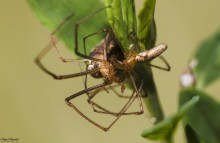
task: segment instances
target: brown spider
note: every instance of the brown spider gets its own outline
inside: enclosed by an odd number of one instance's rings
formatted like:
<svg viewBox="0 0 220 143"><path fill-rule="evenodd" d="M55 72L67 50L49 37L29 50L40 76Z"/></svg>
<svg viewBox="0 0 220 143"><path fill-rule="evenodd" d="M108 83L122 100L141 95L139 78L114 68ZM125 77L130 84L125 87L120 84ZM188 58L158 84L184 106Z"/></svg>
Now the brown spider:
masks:
<svg viewBox="0 0 220 143"><path fill-rule="evenodd" d="M91 123L104 131L108 131L112 126L122 115L141 114L143 113L143 105L142 105L140 92L143 84L143 82L137 86L134 76L132 75L132 71L136 64L142 62L147 62L157 57L164 52L167 48L167 44L161 44L149 50L140 53L136 53L134 49L136 48L137 42L131 45L131 52L124 54L121 49L111 30L107 29L89 35L84 38L84 53L80 53L78 49L78 33L80 25L93 16L97 13L105 9L107 8L105 7L94 12L84 18L80 20L75 23L75 54L84 59L79 61L87 62L87 69L83 72L65 75L58 75L54 73L49 70L41 63L41 59L47 54L52 47L47 47L41 51L39 55L36 58L35 62L43 71L51 76L55 79L59 80L77 77L81 76L86 75L85 82L85 89L70 96L65 99L66 104L71 107L84 118ZM128 101L120 111L116 113L108 110L91 100L97 93L113 83L123 84L128 79L133 86L134 90ZM105 127L97 123L88 117L84 114L72 103L69 101L81 95L86 93L88 96L88 101L92 106L95 112L114 115L116 118L109 126ZM106 37L101 44L99 44L88 56L86 53L85 42L87 38L99 33L107 33ZM54 36L58 30L62 27L64 23L70 19L73 16L71 15L66 17L51 34L50 37L52 43L58 54L60 59L64 62L74 62L80 60L73 59L67 59L62 56L58 48L54 39ZM103 78L104 82L100 84L87 88L87 74L89 74L95 78ZM136 98L139 103L140 110L136 112L126 112L131 105ZM166 64L167 68L163 68L153 65L150 66L170 71L170 67L166 61L161 57L161 58ZM123 85L121 89L125 88ZM100 110L96 110L95 107L99 109Z"/></svg>

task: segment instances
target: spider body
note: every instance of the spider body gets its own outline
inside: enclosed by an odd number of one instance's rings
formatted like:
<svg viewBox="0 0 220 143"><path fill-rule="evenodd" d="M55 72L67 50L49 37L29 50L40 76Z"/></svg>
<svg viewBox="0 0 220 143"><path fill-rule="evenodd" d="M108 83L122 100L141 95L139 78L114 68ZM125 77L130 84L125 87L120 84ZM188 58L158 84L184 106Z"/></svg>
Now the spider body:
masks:
<svg viewBox="0 0 220 143"><path fill-rule="evenodd" d="M123 74L123 69L116 68L115 64L114 66L114 62L115 60L120 61L122 61L124 58L123 54L120 48L117 44L113 37L108 33L105 39L94 48L93 51L90 52L89 56L95 59L99 59L103 60L101 61L90 60L88 65L87 70L91 70L99 68L100 70L94 73L91 73L91 76L95 78L104 78L104 80L110 83L114 82L119 83L120 83L125 80L125 76Z"/></svg>

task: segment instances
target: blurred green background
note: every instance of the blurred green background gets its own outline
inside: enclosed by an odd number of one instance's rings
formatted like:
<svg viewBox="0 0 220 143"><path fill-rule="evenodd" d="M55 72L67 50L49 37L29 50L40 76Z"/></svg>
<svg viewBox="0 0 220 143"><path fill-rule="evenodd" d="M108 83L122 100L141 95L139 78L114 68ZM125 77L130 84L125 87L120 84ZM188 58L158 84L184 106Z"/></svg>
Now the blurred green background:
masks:
<svg viewBox="0 0 220 143"><path fill-rule="evenodd" d="M137 116L123 117L106 133L90 124L76 113L65 105L64 98L84 88L81 86L82 80L81 78L63 81L55 81L50 77L44 73L35 65L34 60L36 56L49 41L49 32L38 20L31 11L25 0L16 1L8 0L1 0L0 3L0 61L0 138L19 138L19 143L42 143L51 142L55 143L88 142L94 143L111 142L144 143L148 142L139 135L146 128L151 126L147 111L143 115ZM171 72L166 72L154 69L154 75L160 97L161 103L166 115L176 113L178 105L179 75L184 69L190 57L199 43L213 34L220 28L219 8L220 0L203 1L179 1L171 0L169 1L157 1L155 16L157 25L158 35L157 43L166 42L169 46L168 50L163 54L172 67ZM78 64L70 64L66 66L60 66L56 53L52 53L45 62L54 70L65 73L73 72L78 70ZM184 143L183 131L180 124L174 140L179 143ZM207 89L208 92L219 97L217 95L220 91L219 87L220 81ZM80 102L81 107L86 106L87 102ZM65 55L70 56L69 52L64 50ZM111 103L115 106L119 105Z"/></svg>

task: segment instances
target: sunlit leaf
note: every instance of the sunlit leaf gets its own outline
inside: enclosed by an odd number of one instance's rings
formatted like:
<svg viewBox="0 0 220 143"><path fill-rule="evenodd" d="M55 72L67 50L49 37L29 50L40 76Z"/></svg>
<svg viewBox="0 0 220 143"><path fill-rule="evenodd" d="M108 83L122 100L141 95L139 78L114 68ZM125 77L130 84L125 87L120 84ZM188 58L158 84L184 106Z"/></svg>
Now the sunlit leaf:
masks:
<svg viewBox="0 0 220 143"><path fill-rule="evenodd" d="M170 116L166 118L162 121L150 128L143 131L142 136L142 137L153 140L165 139L166 138L171 135L173 131L174 131L177 119L176 120L175 116Z"/></svg>
<svg viewBox="0 0 220 143"><path fill-rule="evenodd" d="M88 0L84 1L78 0L27 0L27 1L31 8L43 25L45 25L50 31L51 32L59 25L64 18L72 14L73 12L73 17L68 21L64 24L60 31L57 33L58 37L62 40L69 49L73 50L75 45L74 37L74 33L75 29L74 23L95 11L104 7L104 4L102 3L98 0ZM92 33L100 31L104 28L105 28L107 24L106 13L104 9L103 11L98 13L80 26L79 33L79 48L81 52L83 48L83 37ZM100 36L95 36L91 37L86 44L87 46L87 51L90 51L93 46L100 42ZM49 34L48 32L48 36L49 38Z"/></svg>
<svg viewBox="0 0 220 143"><path fill-rule="evenodd" d="M107 13L109 22L115 35L117 40L121 46L121 47L125 53L129 52L129 48L131 43L129 35L131 34L131 33L136 35L137 33L137 24L135 10L134 0L106 0L106 6L111 6L111 8L107 9Z"/></svg>
<svg viewBox="0 0 220 143"><path fill-rule="evenodd" d="M191 98L195 96L199 96L200 98L199 102L188 111L183 118L183 122L184 126L190 126L190 127L195 134L196 135L192 136L192 140L195 140L195 136L197 137L199 141L201 141L205 143L219 143L220 141L220 135L219 137L220 129L220 123L219 125L220 117L220 106L219 102L218 102L205 93L201 91L197 90L193 88L185 88L187 89L183 89L180 93L180 97L179 101L181 106L190 100ZM191 141L192 143L191 138L187 138L190 143Z"/></svg>
<svg viewBox="0 0 220 143"><path fill-rule="evenodd" d="M144 49L148 49L153 47L155 45L156 37L156 28L154 18L154 13L156 0L145 0L143 6L143 7L138 16L138 23L139 21L138 30L138 35L141 42L140 42L142 47L144 47Z"/></svg>
<svg viewBox="0 0 220 143"><path fill-rule="evenodd" d="M151 128L145 130L142 134L143 137L146 138L154 140L165 139L171 139L174 132L176 128L178 123L182 118L190 109L191 108L199 101L199 97L197 96L193 97L191 97L193 98L181 106L178 112L174 115L168 117Z"/></svg>

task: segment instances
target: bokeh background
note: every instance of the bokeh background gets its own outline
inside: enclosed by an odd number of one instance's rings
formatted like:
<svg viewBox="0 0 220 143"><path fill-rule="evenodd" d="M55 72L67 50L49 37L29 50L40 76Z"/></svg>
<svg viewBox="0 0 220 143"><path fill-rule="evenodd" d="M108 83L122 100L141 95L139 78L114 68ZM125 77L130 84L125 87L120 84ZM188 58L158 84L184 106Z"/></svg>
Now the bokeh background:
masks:
<svg viewBox="0 0 220 143"><path fill-rule="evenodd" d="M49 41L49 31L42 25L31 11L25 0L16 1L8 0L0 0L0 138L19 138L19 143L45 143L49 142L58 143L88 142L95 143L109 142L144 143L148 142L139 135L144 129L151 126L147 111L143 115L137 116L123 117L114 125L110 131L106 133L90 124L76 113L68 108L64 102L65 97L80 90L80 86L82 82L81 78L63 81L55 81L50 77L42 72L34 63L34 59L36 56ZM169 1L157 1L155 16L157 24L158 36L157 43L164 42L168 44L170 48L163 54L169 62L172 68L171 72L166 72L158 70L154 70L154 75L160 97L161 104L167 116L177 111L178 104L179 76L186 66L188 61L192 55L199 43L210 36L218 30L220 26L219 10L220 0L180 1L171 0ZM77 71L78 65L72 64L64 67L60 66L56 53L51 55L46 63L59 72L71 71L72 72ZM220 81L205 90L214 95L217 100L219 99L217 95L220 91L219 87ZM175 141L179 143L184 143L183 131L181 129L181 124L179 124L178 132L175 135ZM80 102L81 107L86 106L87 102ZM72 55L66 51L65 55ZM119 106L113 102L112 105ZM140 3L138 3L137 7L140 7ZM53 58L56 59L53 63Z"/></svg>

